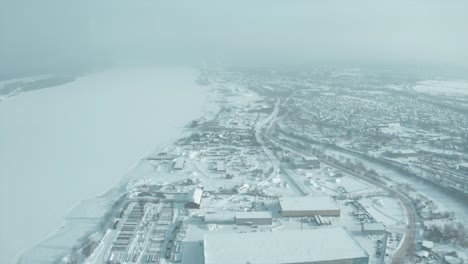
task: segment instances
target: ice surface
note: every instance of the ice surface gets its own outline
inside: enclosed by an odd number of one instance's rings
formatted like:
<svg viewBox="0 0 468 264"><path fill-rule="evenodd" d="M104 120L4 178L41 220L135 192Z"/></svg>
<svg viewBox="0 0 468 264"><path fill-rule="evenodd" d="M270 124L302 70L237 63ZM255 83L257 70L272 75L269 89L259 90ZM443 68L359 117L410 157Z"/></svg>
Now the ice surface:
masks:
<svg viewBox="0 0 468 264"><path fill-rule="evenodd" d="M116 184L124 173L159 144L169 143L172 139L176 139L188 122L202 115L203 104L206 96L205 90L194 83L198 71L190 69L117 69L89 75L70 83L52 88L22 93L0 103L0 208L2 212L0 223L0 263L11 263L20 251L35 244L59 227L67 211L82 200L101 194Z"/></svg>

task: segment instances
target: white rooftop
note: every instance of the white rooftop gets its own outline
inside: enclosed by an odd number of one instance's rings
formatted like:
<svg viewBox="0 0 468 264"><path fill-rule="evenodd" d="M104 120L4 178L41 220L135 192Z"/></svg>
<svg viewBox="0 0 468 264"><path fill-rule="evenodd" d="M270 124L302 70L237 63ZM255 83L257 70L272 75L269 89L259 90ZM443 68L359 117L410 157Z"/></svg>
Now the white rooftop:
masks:
<svg viewBox="0 0 468 264"><path fill-rule="evenodd" d="M207 214L203 216L205 222L220 223L225 223L234 222L235 220L235 214L233 213L223 213L219 214Z"/></svg>
<svg viewBox="0 0 468 264"><path fill-rule="evenodd" d="M224 171L226 169L224 161L217 161L216 164L216 170L220 171Z"/></svg>
<svg viewBox="0 0 468 264"><path fill-rule="evenodd" d="M329 210L340 209L337 205L330 197L326 196L321 196L319 197L283 197L279 199L280 205L282 210L287 211L301 211L312 210L310 211L317 210Z"/></svg>
<svg viewBox="0 0 468 264"><path fill-rule="evenodd" d="M254 211L252 212L236 212L235 217L238 219L243 219L260 218L262 219L267 218L272 218L272 213L268 211Z"/></svg>
<svg viewBox="0 0 468 264"><path fill-rule="evenodd" d="M199 204L201 203L202 196L203 194L203 190L199 188L194 188L196 189L193 189L187 193L187 197L189 202L193 202Z"/></svg>
<svg viewBox="0 0 468 264"><path fill-rule="evenodd" d="M222 233L205 235L204 242L204 248L205 264L225 264L266 263L270 264L277 263L306 263L330 260L344 259L367 258L368 254L361 248L345 229L341 228L322 228L318 229L269 232L237 233Z"/></svg>
<svg viewBox="0 0 468 264"><path fill-rule="evenodd" d="M434 247L434 243L431 241L425 240L423 241L422 242L422 247L430 249Z"/></svg>

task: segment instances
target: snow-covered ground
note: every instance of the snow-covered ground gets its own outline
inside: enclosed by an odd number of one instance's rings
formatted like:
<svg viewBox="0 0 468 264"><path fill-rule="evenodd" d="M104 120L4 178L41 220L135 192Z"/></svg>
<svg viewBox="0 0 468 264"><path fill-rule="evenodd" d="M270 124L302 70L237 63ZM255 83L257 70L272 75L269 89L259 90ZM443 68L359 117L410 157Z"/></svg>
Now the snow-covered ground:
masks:
<svg viewBox="0 0 468 264"><path fill-rule="evenodd" d="M351 154L330 149L326 149L326 154L333 155L336 157L342 156L349 159L363 162L370 169L375 170L378 174L386 177L398 183L407 184L415 190L434 202L439 208L454 212L457 219L465 223L468 222L468 212L466 209L466 204L458 199L449 195L446 193L435 188L419 179L411 177L406 177L401 174L396 172L393 170L378 164L366 162L366 161Z"/></svg>
<svg viewBox="0 0 468 264"><path fill-rule="evenodd" d="M178 137L187 123L203 114L207 92L205 88L198 87L195 83L198 71L190 69L115 69L82 77L73 82L61 86L18 94L0 102L0 209L2 213L0 220L0 263L11 263L21 251L32 246L60 227L67 211L82 200L102 194L117 183L121 177L140 159L160 145L167 144Z"/></svg>
<svg viewBox="0 0 468 264"><path fill-rule="evenodd" d="M436 95L455 96L453 97L460 96L468 96L468 82L455 82L443 81L430 80L426 81L420 82L415 86L413 88L414 90L422 93L426 93L432 95Z"/></svg>

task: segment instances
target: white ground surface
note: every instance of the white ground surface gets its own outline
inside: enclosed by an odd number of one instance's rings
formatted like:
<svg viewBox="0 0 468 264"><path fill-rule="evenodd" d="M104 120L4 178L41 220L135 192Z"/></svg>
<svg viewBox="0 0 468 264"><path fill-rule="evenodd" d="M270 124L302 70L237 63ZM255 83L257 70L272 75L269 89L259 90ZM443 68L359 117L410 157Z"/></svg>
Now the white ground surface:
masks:
<svg viewBox="0 0 468 264"><path fill-rule="evenodd" d="M427 80L429 81L424 81L413 87L414 90L423 93L427 93L433 95L459 96L468 96L468 82L453 82L445 81Z"/></svg>
<svg viewBox="0 0 468 264"><path fill-rule="evenodd" d="M361 199L360 202L373 217L379 222L385 225L386 227L391 228L396 226L400 227L406 225L406 217L404 209L399 203L396 199L389 197L371 197Z"/></svg>
<svg viewBox="0 0 468 264"><path fill-rule="evenodd" d="M185 69L119 69L89 75L62 86L19 94L0 102L0 209L2 213L0 220L0 263L12 263L18 253L40 241L60 226L68 210L82 200L101 194L111 187L141 158L160 144L165 144L178 137L186 123L202 115L207 93L205 89L197 86L195 82L197 71Z"/></svg>
<svg viewBox="0 0 468 264"><path fill-rule="evenodd" d="M456 198L452 197L445 193L425 183L421 180L415 178L409 177L404 177L392 170L379 165L375 164L366 163L365 161L355 157L356 156L351 155L332 150L327 150L326 153L329 154L333 154L337 156L341 155L352 160L361 160L369 168L374 170L381 175L385 176L398 183L407 184L426 197L431 200L440 208L444 210L453 211L455 214L456 218L464 223L468 223L468 212L464 203Z"/></svg>

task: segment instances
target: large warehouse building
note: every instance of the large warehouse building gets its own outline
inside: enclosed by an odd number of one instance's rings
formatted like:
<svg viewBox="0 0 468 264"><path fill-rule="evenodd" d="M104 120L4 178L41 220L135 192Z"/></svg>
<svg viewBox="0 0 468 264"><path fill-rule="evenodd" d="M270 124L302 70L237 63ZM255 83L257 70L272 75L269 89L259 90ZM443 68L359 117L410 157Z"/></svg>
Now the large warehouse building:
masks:
<svg viewBox="0 0 468 264"><path fill-rule="evenodd" d="M330 197L284 197L279 199L279 203L281 208L281 212L284 217L310 217L319 215L322 216L330 216L339 217L341 211L335 201Z"/></svg>
<svg viewBox="0 0 468 264"><path fill-rule="evenodd" d="M290 231L266 232L238 233L221 233L205 235L204 242L204 264L237 264L254 263L311 264L368 264L369 256L357 243L351 236L348 231L342 228L323 228L321 229L298 230Z"/></svg>

